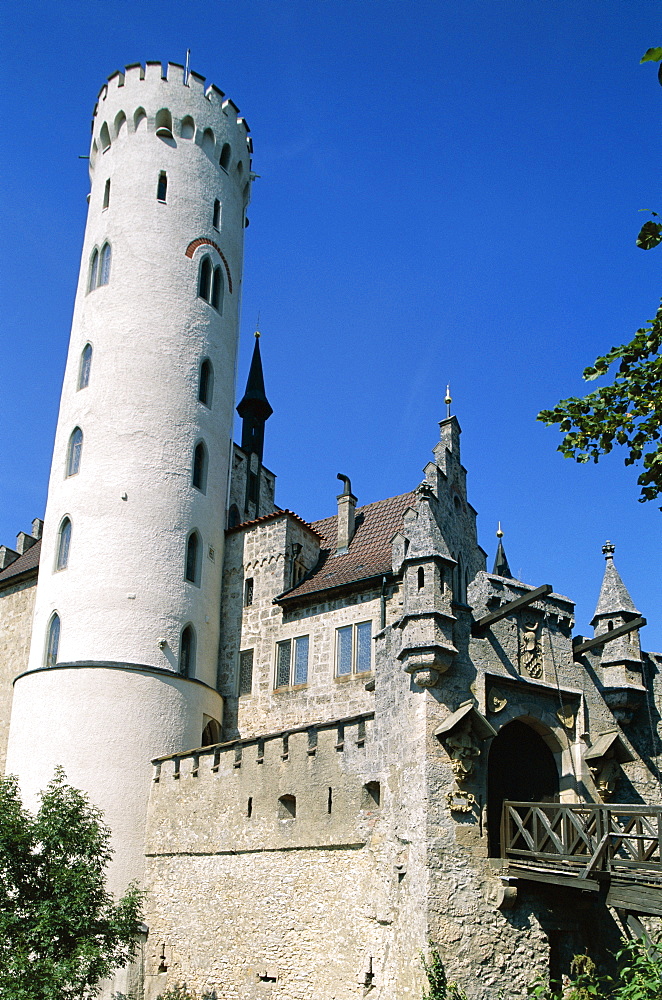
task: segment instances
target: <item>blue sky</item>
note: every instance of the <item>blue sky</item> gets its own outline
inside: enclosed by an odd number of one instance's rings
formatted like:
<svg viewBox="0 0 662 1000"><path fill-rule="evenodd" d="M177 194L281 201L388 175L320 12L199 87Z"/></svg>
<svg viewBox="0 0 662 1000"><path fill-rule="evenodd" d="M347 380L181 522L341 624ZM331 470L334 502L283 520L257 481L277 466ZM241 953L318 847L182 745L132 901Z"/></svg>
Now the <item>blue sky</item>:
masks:
<svg viewBox="0 0 662 1000"><path fill-rule="evenodd" d="M127 63L152 59L182 62L190 46L192 67L224 90L245 114L253 134L255 181L246 242L240 385L246 376L258 312L267 391L275 412L267 427L265 463L278 474L277 501L311 520L334 513L338 471L348 474L361 504L415 487L436 440L448 381L462 429L470 499L479 512L479 537L492 562L499 519L512 570L530 584L548 583L577 601L577 630L587 635L603 571L602 544L614 540L617 564L638 608L652 621L642 637L648 648L662 649L659 510L637 502L636 472L616 452L597 466L578 466L557 454L558 432L536 423L536 412L584 388L579 374L598 354L627 339L655 312L661 291L662 251L643 253L633 243L645 209L662 209L659 196L659 115L662 96L653 67L638 65L645 48L660 43L660 10L647 0L399 0L184 0L5 2L0 13L4 45L0 103L4 135L0 192L3 307L0 346L0 543L10 544L35 516L42 516L85 217L90 115L104 77Z"/></svg>

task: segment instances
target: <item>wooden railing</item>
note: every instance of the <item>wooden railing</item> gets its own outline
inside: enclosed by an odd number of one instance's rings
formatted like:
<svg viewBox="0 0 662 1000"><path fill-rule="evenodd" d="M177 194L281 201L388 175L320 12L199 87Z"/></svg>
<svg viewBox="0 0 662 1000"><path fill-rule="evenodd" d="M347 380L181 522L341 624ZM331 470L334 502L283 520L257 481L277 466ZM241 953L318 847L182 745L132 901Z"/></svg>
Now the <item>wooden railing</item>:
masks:
<svg viewBox="0 0 662 1000"><path fill-rule="evenodd" d="M634 876L645 879L662 879L662 806L535 803L505 801L503 807L501 830L501 856L516 866L534 865L553 869L586 880L599 872Z"/></svg>

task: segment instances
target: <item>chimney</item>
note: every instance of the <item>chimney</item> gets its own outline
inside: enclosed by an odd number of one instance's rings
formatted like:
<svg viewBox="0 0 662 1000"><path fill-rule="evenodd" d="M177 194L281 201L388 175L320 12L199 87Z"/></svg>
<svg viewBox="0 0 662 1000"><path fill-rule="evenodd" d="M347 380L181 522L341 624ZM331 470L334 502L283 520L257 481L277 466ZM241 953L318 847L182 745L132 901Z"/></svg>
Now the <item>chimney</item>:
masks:
<svg viewBox="0 0 662 1000"><path fill-rule="evenodd" d="M343 484L343 493L337 496L338 508L337 531L337 555L346 553L354 535L355 525L355 511L357 499L351 492L351 483L349 477L339 473L337 477Z"/></svg>
<svg viewBox="0 0 662 1000"><path fill-rule="evenodd" d="M17 535L17 540L16 544L18 553L22 555L37 542L37 538L24 532L19 532Z"/></svg>
<svg viewBox="0 0 662 1000"><path fill-rule="evenodd" d="M32 521L32 537L38 540L42 537L44 523L42 519L36 518Z"/></svg>

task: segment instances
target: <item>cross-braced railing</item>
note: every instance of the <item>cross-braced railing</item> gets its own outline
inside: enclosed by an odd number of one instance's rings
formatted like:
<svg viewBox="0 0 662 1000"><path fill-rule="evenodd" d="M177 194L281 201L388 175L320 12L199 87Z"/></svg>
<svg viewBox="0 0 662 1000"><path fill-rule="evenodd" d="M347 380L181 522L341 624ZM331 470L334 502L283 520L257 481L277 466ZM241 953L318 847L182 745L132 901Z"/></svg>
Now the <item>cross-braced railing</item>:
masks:
<svg viewBox="0 0 662 1000"><path fill-rule="evenodd" d="M547 803L532 803L505 801L503 807L501 830L501 856L516 864L534 864L548 866L560 866L566 871L577 869L577 874L584 878L599 871L615 873L619 872L662 877L662 806L656 806Z"/></svg>

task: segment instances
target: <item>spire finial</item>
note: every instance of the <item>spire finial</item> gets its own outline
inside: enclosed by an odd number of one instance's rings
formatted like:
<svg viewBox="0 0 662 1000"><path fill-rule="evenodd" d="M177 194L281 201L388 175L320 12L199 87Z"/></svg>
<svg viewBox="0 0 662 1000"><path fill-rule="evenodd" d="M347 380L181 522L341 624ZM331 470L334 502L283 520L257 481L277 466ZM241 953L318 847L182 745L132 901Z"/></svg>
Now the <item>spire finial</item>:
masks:
<svg viewBox="0 0 662 1000"><path fill-rule="evenodd" d="M258 340L261 336L261 334L259 330L256 330L254 333L254 337Z"/></svg>
<svg viewBox="0 0 662 1000"><path fill-rule="evenodd" d="M444 401L447 408L446 417L450 419L451 413L451 408L452 398L450 394L450 385L447 385L446 391L446 395Z"/></svg>
<svg viewBox="0 0 662 1000"><path fill-rule="evenodd" d="M607 560L612 559L615 551L615 545L608 540L607 540L602 547L602 552Z"/></svg>
<svg viewBox="0 0 662 1000"><path fill-rule="evenodd" d="M502 531L500 521L498 523L498 528L496 532L496 536L500 539L504 536L504 532Z"/></svg>

